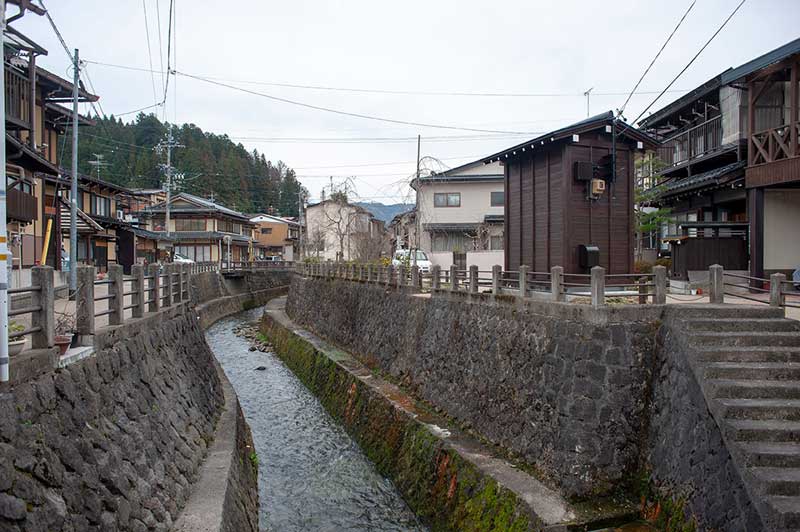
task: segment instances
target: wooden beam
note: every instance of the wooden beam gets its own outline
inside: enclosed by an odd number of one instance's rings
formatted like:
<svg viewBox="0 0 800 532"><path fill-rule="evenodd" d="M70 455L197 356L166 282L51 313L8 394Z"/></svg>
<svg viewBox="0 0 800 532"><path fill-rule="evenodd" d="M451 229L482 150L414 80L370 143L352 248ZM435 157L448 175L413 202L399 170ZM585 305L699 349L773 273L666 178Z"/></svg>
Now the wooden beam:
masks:
<svg viewBox="0 0 800 532"><path fill-rule="evenodd" d="M790 156L795 157L800 156L800 141L798 138L798 122L800 122L799 103L799 94L800 90L798 86L800 74L800 62L796 62L792 65L790 79L790 118L789 122L790 132Z"/></svg>
<svg viewBox="0 0 800 532"><path fill-rule="evenodd" d="M754 95L754 91L755 87L753 82L748 82L748 129L747 133L748 151L748 166L752 166L755 157L753 136L754 132L754 124L755 114L754 106L755 102Z"/></svg>

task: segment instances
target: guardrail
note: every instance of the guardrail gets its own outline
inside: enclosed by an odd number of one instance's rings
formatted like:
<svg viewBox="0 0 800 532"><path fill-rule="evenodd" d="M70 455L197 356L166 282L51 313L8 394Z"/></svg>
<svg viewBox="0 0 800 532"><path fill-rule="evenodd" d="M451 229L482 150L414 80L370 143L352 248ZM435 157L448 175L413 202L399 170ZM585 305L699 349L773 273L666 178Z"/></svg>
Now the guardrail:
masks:
<svg viewBox="0 0 800 532"><path fill-rule="evenodd" d="M293 268L295 263L287 261L276 261L268 263L238 262L222 265L218 262L135 265L131 266L131 275L125 276L122 265L110 265L106 276L98 280L95 266L77 266L77 290L70 296L75 298L75 311L58 312L59 316L69 317L69 325L61 325L78 336L81 341L94 334L99 318L107 317L108 325L120 325L130 318L141 318L148 312L154 312L191 300L191 276L206 272L272 270ZM8 293L16 299L24 299L23 303L12 306L8 313L9 318L22 317L31 324L22 329L9 331L9 341L31 338L30 347L34 349L51 348L56 345L56 320L54 272L50 266L36 266L31 269L31 286L8 289Z"/></svg>
<svg viewBox="0 0 800 532"><path fill-rule="evenodd" d="M604 268L598 266L591 269L591 274L565 274L561 266L552 267L550 272L536 272L523 265L518 271L505 271L497 264L490 270L480 270L475 264L466 269L459 269L454 265L445 271L434 265L429 272L422 271L416 266L385 266L339 263L298 263L295 270L306 277L335 278L378 284L419 293L455 293L504 295L512 295L556 301L566 301L568 297L575 298L588 297L593 306L604 306L610 297L628 298L633 303L644 304L649 303L666 304L667 284L666 268L657 265L651 274L606 274Z"/></svg>

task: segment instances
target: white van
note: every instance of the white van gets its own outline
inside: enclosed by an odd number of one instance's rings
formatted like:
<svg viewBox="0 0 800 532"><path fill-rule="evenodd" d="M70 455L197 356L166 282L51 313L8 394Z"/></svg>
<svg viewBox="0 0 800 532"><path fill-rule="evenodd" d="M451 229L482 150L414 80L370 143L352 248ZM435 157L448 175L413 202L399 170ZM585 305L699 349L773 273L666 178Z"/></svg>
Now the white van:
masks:
<svg viewBox="0 0 800 532"><path fill-rule="evenodd" d="M391 264L395 267L403 265L410 267L414 266L414 257L413 253L416 253L416 263L421 273L430 273L433 265L424 251L418 250L398 249L395 253Z"/></svg>

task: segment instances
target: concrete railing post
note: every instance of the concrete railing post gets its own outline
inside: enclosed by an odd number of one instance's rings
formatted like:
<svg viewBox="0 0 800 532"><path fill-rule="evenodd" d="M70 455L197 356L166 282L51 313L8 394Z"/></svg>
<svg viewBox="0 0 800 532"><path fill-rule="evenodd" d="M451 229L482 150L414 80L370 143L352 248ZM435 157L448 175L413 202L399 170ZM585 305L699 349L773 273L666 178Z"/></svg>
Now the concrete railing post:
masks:
<svg viewBox="0 0 800 532"><path fill-rule="evenodd" d="M419 266L415 265L411 267L411 286L413 291L420 291L421 287L420 282L420 275Z"/></svg>
<svg viewBox="0 0 800 532"><path fill-rule="evenodd" d="M431 272L432 277L431 288L432 291L438 291L440 288L440 277L441 269L439 265L433 265Z"/></svg>
<svg viewBox="0 0 800 532"><path fill-rule="evenodd" d="M150 282L150 295L149 312L158 312L161 306L160 291L160 264L151 264L148 269L151 277Z"/></svg>
<svg viewBox="0 0 800 532"><path fill-rule="evenodd" d="M386 270L385 283L387 288L391 287L393 282L394 272L394 266L389 264L386 268Z"/></svg>
<svg viewBox="0 0 800 532"><path fill-rule="evenodd" d="M371 284L373 281L373 266L372 264L368 264L366 268L366 270L367 282Z"/></svg>
<svg viewBox="0 0 800 532"><path fill-rule="evenodd" d="M459 286L458 273L457 267L454 263L453 265L451 265L449 270L450 274L450 292L456 292L459 290Z"/></svg>
<svg viewBox="0 0 800 532"><path fill-rule="evenodd" d="M108 300L109 309L114 311L109 314L108 321L109 325L121 325L124 320L124 273L123 266L118 264L113 264L108 266L108 277L111 282L108 286L109 296L114 296Z"/></svg>
<svg viewBox="0 0 800 532"><path fill-rule="evenodd" d="M77 291L75 299L76 309L76 331L80 337L81 345L88 345L87 338L95 334L95 312L94 291L95 269L93 266L77 266Z"/></svg>
<svg viewBox="0 0 800 532"><path fill-rule="evenodd" d="M653 303L656 304L666 304L667 284L667 271L666 267L658 265L653 267L654 290Z"/></svg>
<svg viewBox="0 0 800 532"><path fill-rule="evenodd" d="M185 300L185 284L187 276L186 271L186 264L178 264L178 300L181 301Z"/></svg>
<svg viewBox="0 0 800 532"><path fill-rule="evenodd" d="M499 265L493 265L492 270L492 294L496 296L501 294L501 285L500 287L502 272L502 267Z"/></svg>
<svg viewBox="0 0 800 532"><path fill-rule="evenodd" d="M406 281L407 271L406 266L400 265L398 269L398 277L397 284L398 288L402 288L406 286Z"/></svg>
<svg viewBox="0 0 800 532"><path fill-rule="evenodd" d="M171 307L172 303L172 264L165 264L163 268L164 274L164 297L162 307L166 308Z"/></svg>
<svg viewBox="0 0 800 532"><path fill-rule="evenodd" d="M605 268L600 266L591 267L591 303L593 307L605 306Z"/></svg>
<svg viewBox="0 0 800 532"><path fill-rule="evenodd" d="M188 274L187 278L186 295L187 300L191 302L193 299L193 286L192 282L193 276Z"/></svg>
<svg viewBox="0 0 800 532"><path fill-rule="evenodd" d="M474 294L478 293L478 265L471 265L469 268L469 293Z"/></svg>
<svg viewBox="0 0 800 532"><path fill-rule="evenodd" d="M31 348L36 349L48 348L54 345L55 324L54 315L54 276L53 269L48 266L34 266L31 270L31 285L40 287L39 291L31 292L31 307L40 307L39 311L31 313L31 327L39 327L42 329L31 334Z"/></svg>
<svg viewBox="0 0 800 532"><path fill-rule="evenodd" d="M134 283L136 294L136 303L132 310L132 317L137 318L143 317L145 310L145 303L147 294L144 279L145 275L144 266L140 264L134 264L131 269L132 275L134 279Z"/></svg>
<svg viewBox="0 0 800 532"><path fill-rule="evenodd" d="M720 304L724 303L724 268L720 265L716 264L709 267L709 302L712 304Z"/></svg>
<svg viewBox="0 0 800 532"><path fill-rule="evenodd" d="M554 301L561 302L565 301L564 278L563 267L559 266L555 266L551 268L551 294Z"/></svg>
<svg viewBox="0 0 800 532"><path fill-rule="evenodd" d="M521 265L519 269L519 291L521 297L527 297L528 293L528 277L529 267L525 265Z"/></svg>
<svg viewBox="0 0 800 532"><path fill-rule="evenodd" d="M785 296L783 290L783 286L786 280L785 274L779 273L775 273L770 276L770 306L783 306L785 303Z"/></svg>

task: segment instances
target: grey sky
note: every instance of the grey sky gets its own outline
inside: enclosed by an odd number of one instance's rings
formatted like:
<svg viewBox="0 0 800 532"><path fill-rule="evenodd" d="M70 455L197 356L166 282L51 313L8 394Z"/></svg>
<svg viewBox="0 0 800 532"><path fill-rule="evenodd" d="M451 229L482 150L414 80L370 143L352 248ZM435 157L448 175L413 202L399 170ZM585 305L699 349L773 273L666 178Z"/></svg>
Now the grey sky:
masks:
<svg viewBox="0 0 800 532"><path fill-rule="evenodd" d="M286 2L177 0L177 70L196 75L226 79L225 83L310 104L400 120L535 134L562 126L586 116L584 91L628 93L692 0L662 1L462 1L348 2L295 0ZM485 138L485 134L382 123L306 109L179 76L176 96L170 90L166 118L192 122L206 130L229 135L250 149L256 148L274 161L281 159L294 168L315 199L332 174L336 181L354 175L359 197L386 202L401 200L408 188L396 185L407 180L415 170L416 141L332 143L260 140L266 138L406 138L422 134L422 153L455 166L522 141L524 137ZM86 0L66 2L45 2L70 48L78 47L86 60L149 68L142 0ZM731 66L735 66L800 36L800 0L749 0L674 87L688 90ZM739 0L699 0L639 90L660 90L676 75L735 7ZM106 113L121 113L154 104L151 74L88 63L88 72ZM255 85L244 81L415 91L571 94L551 97L485 97L373 94ZM29 14L14 26L50 50L40 65L68 77L69 63L46 19ZM165 56L168 0L146 0L154 67L160 69L156 9L160 12L162 52ZM622 106L626 95L591 97L592 114ZM634 96L624 115L633 120L655 95ZM655 105L653 111L681 95L671 92ZM448 136L473 137L467 140L435 140Z"/></svg>

